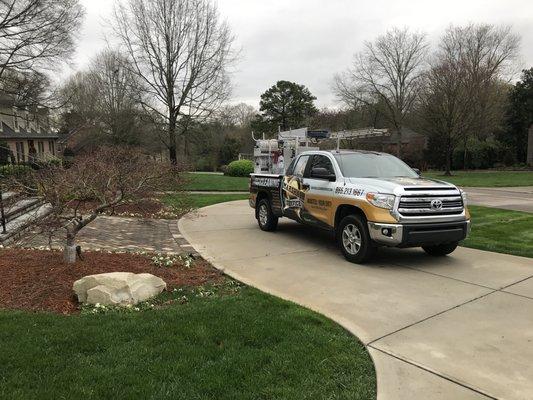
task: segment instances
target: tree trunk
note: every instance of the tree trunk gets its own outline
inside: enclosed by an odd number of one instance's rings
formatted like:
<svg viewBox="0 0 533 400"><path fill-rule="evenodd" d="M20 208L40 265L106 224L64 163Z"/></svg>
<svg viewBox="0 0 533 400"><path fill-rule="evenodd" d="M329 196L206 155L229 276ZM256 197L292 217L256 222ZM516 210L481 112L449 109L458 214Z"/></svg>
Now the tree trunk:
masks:
<svg viewBox="0 0 533 400"><path fill-rule="evenodd" d="M467 170L467 141L468 137L465 135L464 141L464 145L463 162L463 169L466 170Z"/></svg>
<svg viewBox="0 0 533 400"><path fill-rule="evenodd" d="M451 166L452 156L450 138L447 138L446 147L445 152L446 150L446 156L445 171L444 175L447 176L451 176Z"/></svg>
<svg viewBox="0 0 533 400"><path fill-rule="evenodd" d="M177 153L176 132L176 120L172 117L170 118L168 130L169 128L169 156L170 160L173 165L177 165Z"/></svg>
<svg viewBox="0 0 533 400"><path fill-rule="evenodd" d="M397 130L398 135L397 150L397 157L400 158L401 158L402 152L402 130L400 126Z"/></svg>
<svg viewBox="0 0 533 400"><path fill-rule="evenodd" d="M68 234L67 232L67 237L66 246L64 247L64 251L63 255L64 257L64 261L69 264L74 264L76 261L77 251L76 253L75 235L69 232Z"/></svg>
<svg viewBox="0 0 533 400"><path fill-rule="evenodd" d="M528 141L526 153L526 162L529 166L533 166L533 124L531 124L528 131Z"/></svg>

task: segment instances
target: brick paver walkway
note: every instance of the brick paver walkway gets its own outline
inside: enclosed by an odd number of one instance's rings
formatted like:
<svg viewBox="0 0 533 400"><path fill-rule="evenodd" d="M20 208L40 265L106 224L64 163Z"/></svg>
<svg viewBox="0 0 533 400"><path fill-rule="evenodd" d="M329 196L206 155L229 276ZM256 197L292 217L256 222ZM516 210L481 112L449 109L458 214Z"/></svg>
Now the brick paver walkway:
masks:
<svg viewBox="0 0 533 400"><path fill-rule="evenodd" d="M100 216L80 232L76 242L85 250L133 251L159 252L172 254L189 253L196 254L195 250L188 243L179 232L177 220L149 219L130 218L107 216ZM32 235L31 233L25 233L19 244L26 246L47 246L48 242L45 237ZM63 240L55 239L52 246L60 249L63 245Z"/></svg>

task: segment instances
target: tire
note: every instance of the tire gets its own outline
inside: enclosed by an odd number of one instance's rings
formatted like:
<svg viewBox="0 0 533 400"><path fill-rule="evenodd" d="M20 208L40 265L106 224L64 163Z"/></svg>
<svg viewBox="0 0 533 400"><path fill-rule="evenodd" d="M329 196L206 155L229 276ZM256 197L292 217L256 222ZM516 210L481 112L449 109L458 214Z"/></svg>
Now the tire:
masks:
<svg viewBox="0 0 533 400"><path fill-rule="evenodd" d="M336 235L339 246L345 258L352 263L363 263L369 261L374 255L377 249L370 237L366 221L363 217L356 215L348 215L342 219L339 225L338 224Z"/></svg>
<svg viewBox="0 0 533 400"><path fill-rule="evenodd" d="M277 229L278 223L279 218L273 214L270 203L268 199L263 199L259 201L256 207L256 217L259 226L261 230L266 231L274 231Z"/></svg>
<svg viewBox="0 0 533 400"><path fill-rule="evenodd" d="M454 242L454 243L436 245L434 246L424 246L422 247L424 251L428 254L432 256L445 256L451 253L457 248L458 244L458 242Z"/></svg>

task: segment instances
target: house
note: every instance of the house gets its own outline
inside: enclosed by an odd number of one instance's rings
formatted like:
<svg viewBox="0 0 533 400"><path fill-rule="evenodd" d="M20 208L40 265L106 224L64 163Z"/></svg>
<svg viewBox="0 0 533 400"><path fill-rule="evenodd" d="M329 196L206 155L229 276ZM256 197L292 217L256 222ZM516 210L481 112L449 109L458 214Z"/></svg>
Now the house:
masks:
<svg viewBox="0 0 533 400"><path fill-rule="evenodd" d="M42 161L49 159L57 154L57 147L58 135L50 129L49 110L43 107L36 107L32 109L18 107L13 99L5 95L0 95L0 145L5 152L7 146L9 154L8 161L14 163L24 163Z"/></svg>

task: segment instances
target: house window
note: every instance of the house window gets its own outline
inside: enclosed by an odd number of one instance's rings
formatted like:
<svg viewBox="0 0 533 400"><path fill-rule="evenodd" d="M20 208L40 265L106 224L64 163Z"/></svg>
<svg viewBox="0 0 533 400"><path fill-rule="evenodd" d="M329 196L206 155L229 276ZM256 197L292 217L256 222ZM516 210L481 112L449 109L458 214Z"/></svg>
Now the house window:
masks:
<svg viewBox="0 0 533 400"><path fill-rule="evenodd" d="M48 143L49 148L49 152L53 155L55 155L55 142L53 140L49 140Z"/></svg>
<svg viewBox="0 0 533 400"><path fill-rule="evenodd" d="M33 162L36 160L37 152L36 147L35 149L35 144L33 140L28 140L28 161Z"/></svg>
<svg viewBox="0 0 533 400"><path fill-rule="evenodd" d="M44 142L42 141L38 141L38 152L39 156L42 156L44 153Z"/></svg>
<svg viewBox="0 0 533 400"><path fill-rule="evenodd" d="M16 152L17 162L25 162L25 151L24 142L16 142Z"/></svg>

